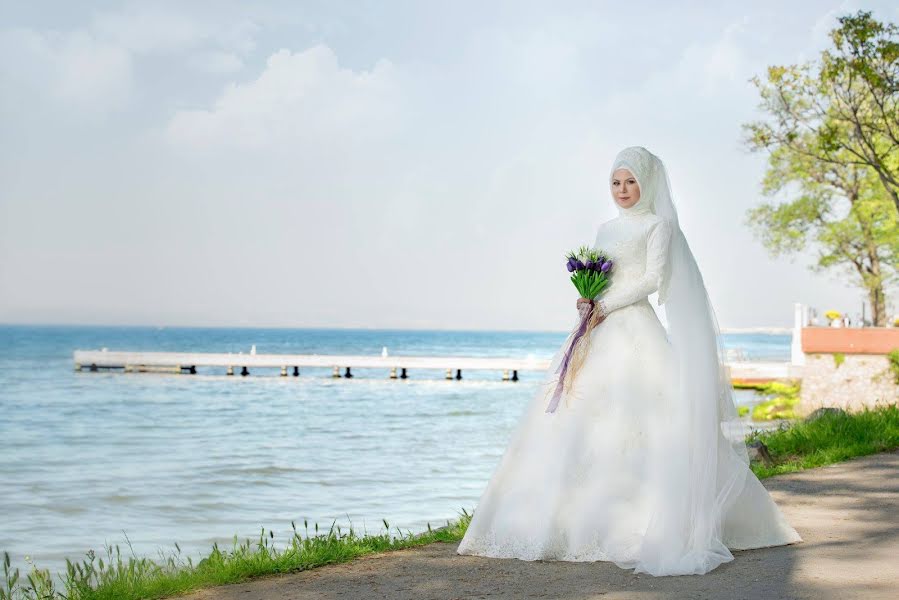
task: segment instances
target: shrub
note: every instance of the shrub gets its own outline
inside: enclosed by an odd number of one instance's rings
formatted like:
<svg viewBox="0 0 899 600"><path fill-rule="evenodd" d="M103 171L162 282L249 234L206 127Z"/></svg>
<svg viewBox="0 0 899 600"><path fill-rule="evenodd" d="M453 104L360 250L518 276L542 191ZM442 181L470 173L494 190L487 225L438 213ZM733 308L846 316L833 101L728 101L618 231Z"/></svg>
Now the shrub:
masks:
<svg viewBox="0 0 899 600"><path fill-rule="evenodd" d="M899 347L889 352L887 356L890 364L890 368L894 376L894 380L897 385L899 385Z"/></svg>
<svg viewBox="0 0 899 600"><path fill-rule="evenodd" d="M766 400L753 407L752 412L753 420L793 419L798 416L796 410L800 400L799 395L801 387L801 381L792 381L786 382L776 381L760 386L757 390L757 394L768 396Z"/></svg>

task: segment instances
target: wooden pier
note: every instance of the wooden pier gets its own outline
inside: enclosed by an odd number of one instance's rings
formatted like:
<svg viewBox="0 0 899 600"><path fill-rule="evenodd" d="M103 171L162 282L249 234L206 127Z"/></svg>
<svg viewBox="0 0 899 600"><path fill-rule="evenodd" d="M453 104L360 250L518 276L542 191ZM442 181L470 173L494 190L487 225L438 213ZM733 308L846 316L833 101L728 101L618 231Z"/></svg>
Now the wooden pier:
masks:
<svg viewBox="0 0 899 600"><path fill-rule="evenodd" d="M330 368L332 378L352 378L352 368L381 369L389 373L389 379L407 379L411 370L429 369L444 370L446 379L461 380L465 371L500 371L504 380L517 382L521 371L545 371L549 366L549 359L530 359L445 356L380 356L221 353L111 351L105 350L75 350L73 355L76 371L121 370L125 372L162 372L195 374L198 367L220 367L226 375L249 375L252 370L263 368L279 369L281 376L299 376L302 368ZM801 377L801 367L784 362L739 361L728 363L732 382L755 383Z"/></svg>

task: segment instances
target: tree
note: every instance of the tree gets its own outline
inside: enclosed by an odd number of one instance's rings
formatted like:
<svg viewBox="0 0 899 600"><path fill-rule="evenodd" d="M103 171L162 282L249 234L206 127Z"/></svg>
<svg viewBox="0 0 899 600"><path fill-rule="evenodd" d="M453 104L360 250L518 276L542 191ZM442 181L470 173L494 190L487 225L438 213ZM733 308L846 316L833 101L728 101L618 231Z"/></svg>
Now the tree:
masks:
<svg viewBox="0 0 899 600"><path fill-rule="evenodd" d="M769 151L768 169L762 185L765 195L796 191L793 199L779 203L765 203L747 212L747 223L772 255L803 252L811 242L819 252L815 270L838 269L852 273L855 284L867 290L875 325L886 325L886 288L895 281L899 255L899 123L897 119L899 100L899 31L894 24L884 25L872 19L869 12L862 12L838 19L841 25L830 33L835 49L822 52L820 62L800 65L769 67L766 82L757 77L751 79L761 93L761 106L773 119L744 124L745 142L752 151Z"/></svg>
<svg viewBox="0 0 899 600"><path fill-rule="evenodd" d="M770 196L791 188L796 190L793 200L777 203L764 203L748 211L746 222L773 256L803 252L811 244L817 251L817 261L811 268L816 271L835 270L848 276L847 280L867 291L875 326L886 326L886 287L898 280L896 268L899 262L899 215L879 179L872 169L854 164L825 163L781 147L771 153L768 170L763 180L763 193Z"/></svg>

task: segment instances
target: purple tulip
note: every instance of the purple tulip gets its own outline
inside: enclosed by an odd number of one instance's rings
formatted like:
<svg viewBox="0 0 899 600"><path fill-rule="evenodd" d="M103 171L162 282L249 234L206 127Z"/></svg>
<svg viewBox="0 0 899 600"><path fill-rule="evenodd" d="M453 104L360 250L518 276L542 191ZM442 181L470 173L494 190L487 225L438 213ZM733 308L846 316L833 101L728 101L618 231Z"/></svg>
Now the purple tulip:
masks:
<svg viewBox="0 0 899 600"><path fill-rule="evenodd" d="M588 270L594 270L595 264L594 260L590 259L589 258L585 264L585 265Z"/></svg>
<svg viewBox="0 0 899 600"><path fill-rule="evenodd" d="M584 263L580 260L578 259L576 262L576 268L579 270L581 270L585 268L585 267Z"/></svg>
<svg viewBox="0 0 899 600"><path fill-rule="evenodd" d="M612 263L609 261L605 261L601 266L601 271L604 272L608 272L611 267L612 267Z"/></svg>
<svg viewBox="0 0 899 600"><path fill-rule="evenodd" d="M571 260L569 260L566 264L567 269L569 272L573 272L575 269L575 267Z"/></svg>

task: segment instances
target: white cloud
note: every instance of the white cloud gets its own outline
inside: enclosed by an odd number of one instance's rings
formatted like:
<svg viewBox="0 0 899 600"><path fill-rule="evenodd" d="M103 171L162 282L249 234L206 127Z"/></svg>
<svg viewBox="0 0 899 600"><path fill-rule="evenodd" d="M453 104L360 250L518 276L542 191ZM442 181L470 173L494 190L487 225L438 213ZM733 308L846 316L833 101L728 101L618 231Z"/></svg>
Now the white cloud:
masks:
<svg viewBox="0 0 899 600"><path fill-rule="evenodd" d="M138 9L125 12L97 14L93 19L92 28L98 34L122 47L137 53L148 53L160 51L175 51L194 46L206 35L202 27L178 14L168 12L149 5L144 5Z"/></svg>
<svg viewBox="0 0 899 600"><path fill-rule="evenodd" d="M46 33L24 28L0 32L0 80L4 89L20 92L45 88L57 100L74 104L83 109L101 110L120 107L126 103L132 92L133 72L131 56L126 50L98 39L87 31L59 32L51 31Z"/></svg>
<svg viewBox="0 0 899 600"><path fill-rule="evenodd" d="M733 92L736 81L749 77L752 69L751 62L745 54L745 44L742 38L750 26L745 18L727 25L719 36L713 39L693 42L685 47L678 62L673 66L659 72L653 83L662 86L671 86L668 90L710 96Z"/></svg>
<svg viewBox="0 0 899 600"><path fill-rule="evenodd" d="M233 73L242 69L244 65L243 60L234 53L217 51L199 53L192 55L188 61L191 66L200 71L216 74L226 74Z"/></svg>
<svg viewBox="0 0 899 600"><path fill-rule="evenodd" d="M135 4L116 12L97 13L83 27L64 31L23 27L0 30L0 86L5 92L0 104L13 110L47 101L54 105L99 113L107 110L122 108L133 96L137 58L147 55L178 56L182 64L194 70L212 74L235 73L243 68L244 57L254 49L258 26L250 20L219 18L211 19L185 13L181 6L163 8L157 5Z"/></svg>
<svg viewBox="0 0 899 600"><path fill-rule="evenodd" d="M169 54L204 46L212 46L225 51L245 55L255 48L255 36L259 27L250 21L221 22L216 19L196 18L184 12L182 8L164 7L147 3L132 5L119 12L101 13L94 16L90 29L98 35L137 54Z"/></svg>
<svg viewBox="0 0 899 600"><path fill-rule="evenodd" d="M702 69L706 77L705 81L708 88L713 88L723 81L726 85L730 86L747 71L748 66L743 47L739 40L739 36L752 26L745 17L741 20L728 25L721 36L706 48L700 48L700 52L706 56Z"/></svg>
<svg viewBox="0 0 899 600"><path fill-rule="evenodd" d="M830 45L830 31L839 25L838 20L839 17L847 14L856 12L859 8L858 3L853 0L843 0L839 5L823 13L819 18L815 20L810 30L809 38L812 45L813 53L809 58L816 55L818 46L822 48ZM873 17L878 18L877 13Z"/></svg>
<svg viewBox="0 0 899 600"><path fill-rule="evenodd" d="M569 246L592 239L598 219L615 215L605 182L607 163L625 145L642 144L659 153L670 167L682 223L704 272L722 325L789 324L789 301L825 298L837 307L858 294L769 259L738 221L755 201L765 159L738 151L739 124L755 115L756 96L745 78L810 46L808 29L819 13L806 10L667 7L590 11L500 6L471 10L384 6L377 9L254 5L252 22L245 4L131 4L83 22L84 30L62 34L30 29L0 37L0 102L7 142L0 166L7 203L1 242L25 258L0 270L0 287L22 290L16 307L59 296L27 283L35 271L56 282L107 247L140 277L122 281L121 270L93 271L95 279L73 283L82 305L54 304L66 315L96 315L97 306L110 306L111 315L130 316L93 292L114 285L145 301L129 318L195 321L199 316L180 312L185 293L210 306L204 322L229 323L238 315L258 324L420 326L568 327L570 290L560 283L556 257ZM83 114L55 106L22 123L28 109L49 97L94 98L119 106L132 93L127 119L110 119L107 127L77 127ZM363 264L354 275L361 305L333 264ZM746 290L744 282L755 275L777 282L776 288ZM170 269L185 256L193 256L200 269ZM67 217L53 230L44 217L51 210ZM420 302L422 290L444 298ZM0 315L17 316L9 300ZM256 37L266 50L252 56ZM128 92L133 78L142 93ZM27 93L12 88L9 74Z"/></svg>
<svg viewBox="0 0 899 600"><path fill-rule="evenodd" d="M297 53L283 49L271 55L259 77L249 83L230 83L210 108L177 111L168 124L165 133L166 139L179 149L218 147L266 147L285 139L324 140L343 132L352 131L359 135L383 125L394 114L397 88L394 84L395 69L389 61L379 59L370 71L356 71L340 67L333 51L328 46L318 45Z"/></svg>

